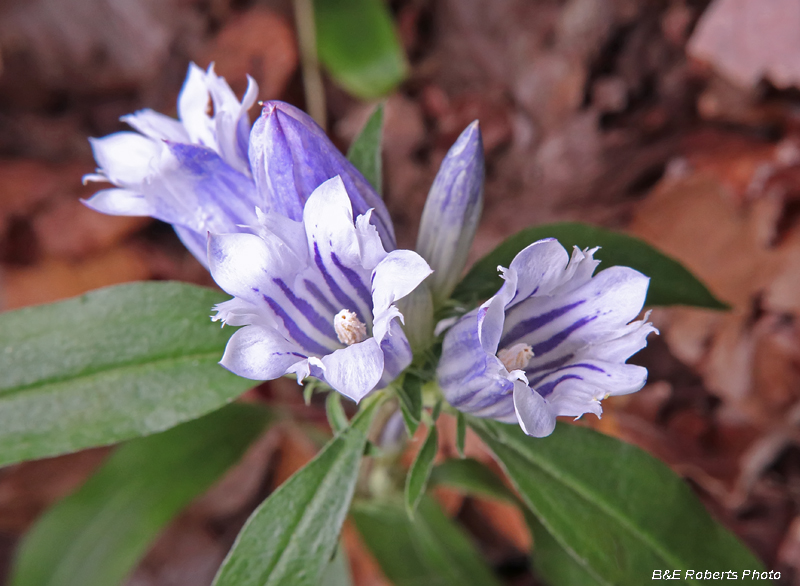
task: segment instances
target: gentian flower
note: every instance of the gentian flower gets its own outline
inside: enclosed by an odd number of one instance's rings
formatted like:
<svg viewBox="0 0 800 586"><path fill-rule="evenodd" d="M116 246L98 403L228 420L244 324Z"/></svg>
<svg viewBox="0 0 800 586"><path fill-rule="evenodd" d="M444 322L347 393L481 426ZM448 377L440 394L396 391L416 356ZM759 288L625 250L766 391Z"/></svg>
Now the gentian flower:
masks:
<svg viewBox="0 0 800 586"><path fill-rule="evenodd" d="M210 235L208 246L209 267L216 283L235 298L216 307L218 321L242 327L229 340L221 364L239 376L259 380L273 379L294 372L300 380L310 375L319 378L344 395L356 401L393 380L412 360L411 348L399 322L403 317L394 302L410 293L432 270L417 253L405 250L386 251L375 227L369 223L371 211L355 218L342 178L336 177L319 186L307 200L300 223L274 213L259 215L262 223L255 234Z"/></svg>
<svg viewBox="0 0 800 586"><path fill-rule="evenodd" d="M247 112L256 100L258 89L252 78L241 104L226 82L215 74L211 66L206 73L192 63L178 101L179 121L149 110L144 110L121 118L139 132L121 132L90 141L99 169L83 180L111 182L117 187L98 192L84 203L95 210L112 215L145 215L172 224L181 240L200 262L207 266L206 234L245 232L258 223L256 207L266 213L280 213L296 221L301 218L303 205L314 189L324 181L338 175L342 177L356 212L363 215L372 207L371 221L377 226L386 249L395 249L395 241L391 221L384 203L364 178L333 145L319 126L305 113L283 102L266 102L252 133ZM209 104L213 105L213 114L208 113Z"/></svg>
<svg viewBox="0 0 800 586"><path fill-rule="evenodd" d="M442 163L428 195L422 215L416 249L429 263L435 272L427 281L435 302L439 304L449 297L456 285L467 260L469 249L475 234L482 210L484 179L484 157L482 139L479 125L476 120L465 129L451 148Z"/></svg>
<svg viewBox="0 0 800 586"><path fill-rule="evenodd" d="M626 267L613 266L592 276L599 262L592 257L595 250L574 250L571 259L565 249L554 239L545 239L526 247L513 260L507 270L500 267L504 283L498 293L478 308L461 317L446 334L437 374L440 385L447 400L458 409L478 416L510 423L518 422L526 434L538 437L548 436L554 429L557 416L579 417L585 413L602 414L600 401L607 396L634 393L643 386L648 375L645 368L624 363L628 358L646 345L646 335L656 330L647 320L631 321L641 312L650 279L637 271Z"/></svg>

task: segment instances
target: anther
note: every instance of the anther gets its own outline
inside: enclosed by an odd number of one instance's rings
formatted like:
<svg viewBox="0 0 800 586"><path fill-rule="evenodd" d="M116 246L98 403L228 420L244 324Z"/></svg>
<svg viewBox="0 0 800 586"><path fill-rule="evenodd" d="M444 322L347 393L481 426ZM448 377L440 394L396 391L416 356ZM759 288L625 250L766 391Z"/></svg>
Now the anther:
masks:
<svg viewBox="0 0 800 586"><path fill-rule="evenodd" d="M334 329L340 342L349 346L361 342L365 340L367 336L366 325L360 321L355 313L346 309L342 309L334 318Z"/></svg>
<svg viewBox="0 0 800 586"><path fill-rule="evenodd" d="M534 354L530 345L522 343L518 343L510 347L500 350L496 355L504 365L508 371L524 369L527 366Z"/></svg>

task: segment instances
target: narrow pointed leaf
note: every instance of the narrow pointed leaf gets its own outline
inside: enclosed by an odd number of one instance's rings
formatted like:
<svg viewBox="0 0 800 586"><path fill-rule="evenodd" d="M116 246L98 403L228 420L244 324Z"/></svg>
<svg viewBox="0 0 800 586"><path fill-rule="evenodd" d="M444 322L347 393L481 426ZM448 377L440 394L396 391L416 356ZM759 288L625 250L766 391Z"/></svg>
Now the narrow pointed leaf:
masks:
<svg viewBox="0 0 800 586"><path fill-rule="evenodd" d="M328 565L319 586L353 586L349 565L347 553L344 548L343 543L340 542L335 551L334 556Z"/></svg>
<svg viewBox="0 0 800 586"><path fill-rule="evenodd" d="M314 0L318 55L321 62L338 84L355 96L364 99L371 99L388 94L406 77L408 69L407 60L394 28L392 18L383 0Z"/></svg>
<svg viewBox="0 0 800 586"><path fill-rule="evenodd" d="M551 436L539 440L526 436L519 427L470 417L467 421L494 453L525 503L554 539L577 563L608 584L638 586L658 568L678 570L697 569L716 571L739 570L761 568L761 564L732 534L713 519L687 485L663 463L636 447L581 427L559 424ZM692 578L681 583L695 584Z"/></svg>
<svg viewBox="0 0 800 586"><path fill-rule="evenodd" d="M578 584L582 586L615 586L593 574L586 568L577 563L567 552L549 533L544 527L530 512L526 511L526 519L533 536L534 548L532 555L532 561L535 572L539 577L543 578L548 586L572 586Z"/></svg>
<svg viewBox="0 0 800 586"><path fill-rule="evenodd" d="M329 424L334 433L337 433L348 427L349 423L341 402L341 396L338 392L330 391L326 398L326 412Z"/></svg>
<svg viewBox="0 0 800 586"><path fill-rule="evenodd" d="M22 309L0 315L0 465L64 453L159 432L219 408L252 386L254 382L236 377L217 364L232 330L210 322L211 307L227 297L211 290L173 282L147 282L110 287L55 304Z"/></svg>
<svg viewBox="0 0 800 586"><path fill-rule="evenodd" d="M258 437L270 420L267 410L249 405L233 404L211 414L159 434L134 440L118 448L98 471L82 487L49 510L27 535L19 552L11 581L12 586L113 586L121 583L165 525L194 498L205 491L228 469L237 462L252 441Z"/></svg>
<svg viewBox="0 0 800 586"><path fill-rule="evenodd" d="M516 505L521 508L533 537L534 551L532 556L533 566L548 586L612 586L605 582L599 581L573 559L553 538L520 500L488 466L474 459L450 459L433 469L430 480L430 486L446 486L473 497L496 499Z"/></svg>
<svg viewBox="0 0 800 586"><path fill-rule="evenodd" d="M405 376L401 386L397 387L397 392L400 403L401 411L409 437L412 437L416 431L421 420L422 412L422 379L412 373L408 372Z"/></svg>
<svg viewBox="0 0 800 586"><path fill-rule="evenodd" d="M215 578L214 586L318 586L337 544L342 524L347 513L354 490L362 457L367 441L367 434L379 402L374 400L354 417L349 427L332 439L314 459L282 485L256 509L243 528Z"/></svg>
<svg viewBox="0 0 800 586"><path fill-rule="evenodd" d="M381 149L384 113L384 107L381 103L375 109L359 134L352 143L347 154L348 159L362 174L370 183L380 196L382 192L382 158Z"/></svg>
<svg viewBox="0 0 800 586"><path fill-rule="evenodd" d="M385 502L355 503L351 512L351 516L366 545L375 557L387 578L396 586L499 586L499 582L485 562L483 557L461 527L448 518L437 504L430 497L424 497L420 503L418 513L412 522L399 503Z"/></svg>
<svg viewBox="0 0 800 586"><path fill-rule="evenodd" d="M463 413L459 411L457 414L456 441L456 447L459 457L463 459L466 456L464 455L466 436L466 421Z"/></svg>
<svg viewBox="0 0 800 586"><path fill-rule="evenodd" d="M494 295L502 284L497 269L498 265L507 267L518 252L533 242L546 238L555 238L570 251L573 246L584 248L602 247L594 256L602 261L599 270L616 265L626 266L636 269L651 278L646 304L652 306L686 305L714 309L727 309L727 305L718 299L690 272L677 261L638 238L600 228L578 223L559 223L525 229L511 236L491 252L476 263L455 289L452 297L461 302L471 304Z"/></svg>
<svg viewBox="0 0 800 586"><path fill-rule="evenodd" d="M414 517L415 511L425 491L431 471L433 463L438 447L438 436L435 424L431 424L429 428L426 438L411 467L406 478L405 493L405 499L407 511L410 517Z"/></svg>
<svg viewBox="0 0 800 586"><path fill-rule="evenodd" d="M516 505L519 501L514 494L493 471L484 464L471 458L463 459L450 459L432 469L429 482L431 486L446 486L472 496L485 497L506 501Z"/></svg>

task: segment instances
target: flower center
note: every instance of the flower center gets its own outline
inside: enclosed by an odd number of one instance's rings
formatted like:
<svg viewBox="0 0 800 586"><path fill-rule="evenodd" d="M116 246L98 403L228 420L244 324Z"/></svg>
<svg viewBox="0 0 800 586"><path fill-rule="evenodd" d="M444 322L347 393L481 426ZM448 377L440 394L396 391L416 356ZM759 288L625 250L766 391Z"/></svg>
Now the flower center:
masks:
<svg viewBox="0 0 800 586"><path fill-rule="evenodd" d="M530 345L522 343L517 343L510 347L501 350L496 354L508 371L525 369L534 354Z"/></svg>
<svg viewBox="0 0 800 586"><path fill-rule="evenodd" d="M333 321L334 329L340 342L349 346L364 341L367 336L366 325L360 321L355 313L347 309L343 309L335 316Z"/></svg>

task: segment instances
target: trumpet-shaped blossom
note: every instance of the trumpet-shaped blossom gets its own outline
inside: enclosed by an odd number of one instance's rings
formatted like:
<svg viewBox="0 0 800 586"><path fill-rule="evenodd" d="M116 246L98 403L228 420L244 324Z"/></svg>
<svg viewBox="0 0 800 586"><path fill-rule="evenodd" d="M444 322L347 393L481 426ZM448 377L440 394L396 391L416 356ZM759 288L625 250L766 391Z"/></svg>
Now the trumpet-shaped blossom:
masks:
<svg viewBox="0 0 800 586"><path fill-rule="evenodd" d="M264 381L294 372L300 380L310 375L319 378L344 395L357 402L374 389L387 385L412 361L411 349L399 322L403 317L394 302L410 293L432 270L417 253L405 250L386 251L376 229L370 222L371 211L355 218L342 178L336 177L320 185L307 200L300 223L276 214L259 215L262 223L255 234L210 235L208 245L209 268L216 282L235 298L216 307L217 318L230 325L244 326L230 338L221 364L239 376Z"/></svg>
<svg viewBox="0 0 800 586"><path fill-rule="evenodd" d="M240 103L226 82L210 68L205 72L192 63L178 101L179 121L147 109L121 118L138 132L121 132L90 141L99 167L96 174L86 175L85 180L110 182L116 187L98 192L84 203L97 211L113 215L150 216L173 225L180 238L201 263L207 265L206 237L208 232L219 233L249 232L247 227L258 224L256 208L300 221L304 204L314 189L326 180L338 175L342 177L356 213L363 214L373 207L372 221L379 231L386 249L395 249L395 243L391 220L383 202L364 178L345 158L310 117L292 106L279 102L267 102L252 132L247 112L256 100L258 89L252 78Z"/></svg>
<svg viewBox="0 0 800 586"><path fill-rule="evenodd" d="M434 299L438 304L449 297L456 285L467 260L468 252L475 234L482 210L484 179L484 157L482 139L479 125L476 120L466 128L451 148L443 161L428 195L422 215L416 250L428 261L435 272L428 281Z"/></svg>
<svg viewBox="0 0 800 586"><path fill-rule="evenodd" d="M615 266L592 275L599 262L592 257L595 250L574 250L571 260L566 250L555 240L547 239L535 243L522 250L505 270L500 268L505 282L496 295L458 320L445 336L437 375L447 401L462 411L510 423L518 422L527 435L543 437L553 432L557 416L579 416L590 412L600 416L602 411L600 401L608 396L635 392L643 386L648 375L645 368L624 363L628 358L646 345L646 336L656 329L645 320L632 321L641 312L650 279L633 269Z"/></svg>

